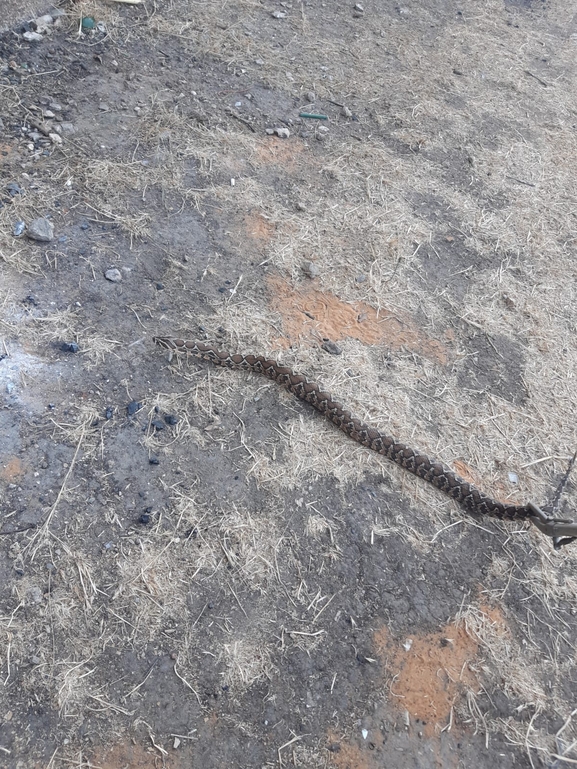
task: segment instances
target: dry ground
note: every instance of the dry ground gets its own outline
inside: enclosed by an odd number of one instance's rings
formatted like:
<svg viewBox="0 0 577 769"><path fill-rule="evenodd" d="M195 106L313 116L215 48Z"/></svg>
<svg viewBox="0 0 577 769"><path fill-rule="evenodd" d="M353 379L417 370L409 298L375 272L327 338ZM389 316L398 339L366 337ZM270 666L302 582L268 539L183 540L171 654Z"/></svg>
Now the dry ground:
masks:
<svg viewBox="0 0 577 769"><path fill-rule="evenodd" d="M577 355L575 19L568 3L366 0L363 13L351 3L148 0L138 5L80 0L67 6L65 22L41 43L24 43L20 26L0 37L0 335L0 582L0 760L10 769L85 767L333 767L337 769L570 766L575 764L576 548L556 552L536 529L469 517L435 489L362 449L267 380L168 357L151 343L154 333L217 340L223 348L269 354L319 380L365 419L446 462L501 500L545 502L577 445ZM48 244L13 237L13 227L39 216L52 218L56 238ZM93 32L78 32L86 15L101 23ZM575 485L569 485L566 508L577 512ZM328 121L298 118L301 111L324 114ZM118 284L103 277L110 267L121 271ZM78 353L62 351L62 342L77 342ZM63 126L61 144L45 136ZM289 139L266 132L289 127Z"/></svg>

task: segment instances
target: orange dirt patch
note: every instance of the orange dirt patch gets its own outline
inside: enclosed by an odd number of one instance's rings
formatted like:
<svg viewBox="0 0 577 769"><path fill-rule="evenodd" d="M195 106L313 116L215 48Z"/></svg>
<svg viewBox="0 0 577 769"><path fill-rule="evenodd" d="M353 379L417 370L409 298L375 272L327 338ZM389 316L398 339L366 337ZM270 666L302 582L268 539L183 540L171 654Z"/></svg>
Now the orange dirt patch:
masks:
<svg viewBox="0 0 577 769"><path fill-rule="evenodd" d="M346 742L335 733L330 730L327 735L327 740L328 744L338 745L338 750L331 752L330 757L331 764L339 769L377 769L378 764L367 750L363 750L359 747Z"/></svg>
<svg viewBox="0 0 577 769"><path fill-rule="evenodd" d="M378 312L371 306L362 302L348 303L329 293L310 287L294 289L287 282L278 276L271 276L267 282L272 295L270 302L272 308L281 314L286 338L276 340L278 345L285 348L298 342L303 343L328 339L335 341L348 337L358 339L367 344L385 343L392 350L408 350L417 352L444 365L448 362L448 351L442 343L429 337L420 330L408 315L382 309Z"/></svg>
<svg viewBox="0 0 577 769"><path fill-rule="evenodd" d="M90 758L90 766L96 769L157 769L161 766L167 769L189 769L192 765L189 745L181 744L177 751L161 756L158 750L151 746L144 746L137 744L132 744L126 743L118 743L110 747L99 747Z"/></svg>
<svg viewBox="0 0 577 769"><path fill-rule="evenodd" d="M8 160L14 159L10 157L14 152L15 148L15 144L13 144L6 142L0 142L0 165L1 165Z"/></svg>
<svg viewBox="0 0 577 769"><path fill-rule="evenodd" d="M244 227L247 236L262 246L270 241L276 232L276 227L265 215L257 211L253 210L246 214L244 218Z"/></svg>
<svg viewBox="0 0 577 769"><path fill-rule="evenodd" d="M23 474L24 470L22 461L18 457L14 457L3 462L0 466L0 479L11 484L13 482Z"/></svg>
<svg viewBox="0 0 577 769"><path fill-rule="evenodd" d="M479 680L469 665L478 656L478 643L462 628L449 623L440 632L421 635L400 641L391 638L386 627L379 628L373 636L377 654L391 677L390 691L398 709L407 710L412 718L421 720L423 726L422 730L426 736L433 736L436 726L445 726L449 721L452 708L464 688L479 689Z"/></svg>
<svg viewBox="0 0 577 769"><path fill-rule="evenodd" d="M459 459L453 460L453 466L456 472L465 480L477 486L482 485L482 478L480 474L463 460Z"/></svg>
<svg viewBox="0 0 577 769"><path fill-rule="evenodd" d="M285 170L290 170L294 168L297 158L303 151L305 146L302 141L293 139L281 139L277 137L271 137L260 143L255 152L256 157L253 158L257 163L267 165L271 164L282 165Z"/></svg>

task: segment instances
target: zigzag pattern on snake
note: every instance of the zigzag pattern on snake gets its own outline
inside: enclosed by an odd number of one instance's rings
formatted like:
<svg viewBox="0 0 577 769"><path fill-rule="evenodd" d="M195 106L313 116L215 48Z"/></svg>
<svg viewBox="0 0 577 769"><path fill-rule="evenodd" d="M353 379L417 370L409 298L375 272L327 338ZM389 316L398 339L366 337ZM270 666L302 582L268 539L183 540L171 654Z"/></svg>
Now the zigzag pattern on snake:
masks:
<svg viewBox="0 0 577 769"><path fill-rule="evenodd" d="M533 515L534 511L528 506L506 504L490 497L441 463L385 434L356 418L328 393L323 391L318 385L292 370L262 356L234 354L219 350L215 345L169 337L155 337L154 342L169 350L184 352L223 367L248 371L261 374L283 386L299 399L308 403L333 423L353 440L391 460L404 469L428 482L472 512L505 520L525 520Z"/></svg>

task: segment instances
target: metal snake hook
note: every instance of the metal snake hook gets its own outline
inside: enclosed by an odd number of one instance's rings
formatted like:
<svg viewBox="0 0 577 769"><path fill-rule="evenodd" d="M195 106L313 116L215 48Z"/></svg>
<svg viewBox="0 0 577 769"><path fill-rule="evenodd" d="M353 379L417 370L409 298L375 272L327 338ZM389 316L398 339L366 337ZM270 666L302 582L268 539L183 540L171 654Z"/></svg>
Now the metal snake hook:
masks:
<svg viewBox="0 0 577 769"><path fill-rule="evenodd" d="M573 542L577 537L577 523L571 520L554 517L557 512L561 497L566 486L570 475L577 459L577 450L571 459L570 459L567 470L561 479L554 493L551 503L542 509L531 503L528 503L528 507L532 510L533 514L529 519L542 533L552 537L554 548L558 549Z"/></svg>

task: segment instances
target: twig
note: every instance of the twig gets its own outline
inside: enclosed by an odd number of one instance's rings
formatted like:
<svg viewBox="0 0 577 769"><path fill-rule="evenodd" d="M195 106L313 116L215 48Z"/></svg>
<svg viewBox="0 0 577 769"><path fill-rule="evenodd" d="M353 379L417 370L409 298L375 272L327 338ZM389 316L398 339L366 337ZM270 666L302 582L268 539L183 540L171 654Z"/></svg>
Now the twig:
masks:
<svg viewBox="0 0 577 769"><path fill-rule="evenodd" d="M81 434L73 457L56 499L51 508L44 522L31 539L24 551L25 552L29 550L40 535L49 533L49 526L52 519L65 490L68 481L72 473L85 433L85 425L83 425ZM31 558L33 560L40 545L40 542L33 550Z"/></svg>

